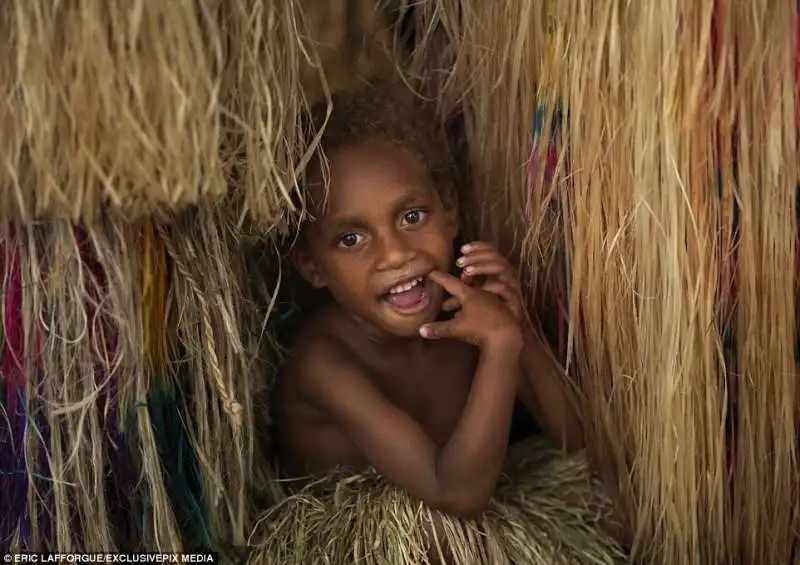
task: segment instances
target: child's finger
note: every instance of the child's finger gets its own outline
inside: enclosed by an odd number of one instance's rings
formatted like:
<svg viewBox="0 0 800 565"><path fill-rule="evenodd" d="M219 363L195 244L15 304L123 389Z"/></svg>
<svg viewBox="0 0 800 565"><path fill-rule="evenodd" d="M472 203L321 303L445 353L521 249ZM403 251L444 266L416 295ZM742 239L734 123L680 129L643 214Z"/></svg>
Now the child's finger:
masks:
<svg viewBox="0 0 800 565"><path fill-rule="evenodd" d="M479 241L474 241L466 244L461 247L461 252L465 254L470 253L477 251L494 251L495 247L487 242Z"/></svg>
<svg viewBox="0 0 800 565"><path fill-rule="evenodd" d="M471 273L462 270L460 278L464 283L473 288L476 288L479 281L476 280L476 276Z"/></svg>
<svg viewBox="0 0 800 565"><path fill-rule="evenodd" d="M501 255L495 251L478 251L476 252L467 253L458 258L456 265L462 268L473 264L489 262L495 262L501 264L508 265L507 260Z"/></svg>
<svg viewBox="0 0 800 565"><path fill-rule="evenodd" d="M471 278L481 276L490 277L499 280L508 286L514 289L519 289L519 282L515 273L504 265L499 265L496 263L483 263L475 265L471 265L464 270L464 275Z"/></svg>
<svg viewBox="0 0 800 565"><path fill-rule="evenodd" d="M459 298L453 296L444 301L441 308L443 311L448 312L455 310L461 307L461 302Z"/></svg>
<svg viewBox="0 0 800 565"><path fill-rule="evenodd" d="M492 293L510 303L517 301L517 296L508 286L500 281L490 281L481 286L482 290Z"/></svg>
<svg viewBox="0 0 800 565"><path fill-rule="evenodd" d="M522 305L518 295L513 288L511 288L499 281L490 281L481 286L482 290L493 294L503 300L516 317L522 316Z"/></svg>
<svg viewBox="0 0 800 565"><path fill-rule="evenodd" d="M508 267L503 264L495 262L481 262L483 263L472 264L465 267L463 273L468 276L484 275L487 276L499 276L508 272Z"/></svg>
<svg viewBox="0 0 800 565"><path fill-rule="evenodd" d="M465 273L470 275L479 274L484 274L490 276L496 276L504 274L510 277L516 277L516 271L505 258L495 252L481 252L460 257L456 262L457 266L461 267Z"/></svg>
<svg viewBox="0 0 800 565"><path fill-rule="evenodd" d="M430 280L443 287L445 291L454 296L463 299L473 291L475 291L461 280L447 273L439 271L432 271L429 275Z"/></svg>
<svg viewBox="0 0 800 565"><path fill-rule="evenodd" d="M444 322L436 322L425 324L420 328L419 332L422 337L428 339L433 339L456 338L458 333L458 319L457 318Z"/></svg>

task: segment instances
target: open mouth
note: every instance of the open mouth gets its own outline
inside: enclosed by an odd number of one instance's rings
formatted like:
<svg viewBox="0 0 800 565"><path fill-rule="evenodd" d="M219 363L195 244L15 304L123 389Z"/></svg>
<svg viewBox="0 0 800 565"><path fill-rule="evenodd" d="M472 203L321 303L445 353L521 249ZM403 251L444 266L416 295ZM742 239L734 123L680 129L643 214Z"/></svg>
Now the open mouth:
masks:
<svg viewBox="0 0 800 565"><path fill-rule="evenodd" d="M430 301L430 292L428 286L428 281L426 277L422 276L397 284L382 296L383 301L396 312L402 315L410 315L418 313L424 310L428 305Z"/></svg>

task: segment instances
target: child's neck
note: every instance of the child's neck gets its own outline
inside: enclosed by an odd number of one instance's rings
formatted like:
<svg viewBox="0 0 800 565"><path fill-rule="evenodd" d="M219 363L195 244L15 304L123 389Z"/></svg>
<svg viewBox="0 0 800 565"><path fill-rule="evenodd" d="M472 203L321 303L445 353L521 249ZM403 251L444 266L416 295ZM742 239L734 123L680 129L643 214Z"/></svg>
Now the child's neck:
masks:
<svg viewBox="0 0 800 565"><path fill-rule="evenodd" d="M424 354L430 342L418 335L408 336L399 336L389 333L366 320L355 315L348 314L348 319L354 331L359 338L373 347L384 349L390 351L394 354L399 354L413 358Z"/></svg>

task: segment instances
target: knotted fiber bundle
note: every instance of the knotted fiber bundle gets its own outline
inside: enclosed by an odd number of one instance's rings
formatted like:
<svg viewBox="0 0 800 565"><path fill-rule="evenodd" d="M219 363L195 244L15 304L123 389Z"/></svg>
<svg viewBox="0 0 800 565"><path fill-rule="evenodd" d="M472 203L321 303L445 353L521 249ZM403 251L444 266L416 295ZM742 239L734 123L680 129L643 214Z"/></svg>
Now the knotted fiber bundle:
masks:
<svg viewBox="0 0 800 565"><path fill-rule="evenodd" d="M81 0L67 3L44 0L11 0L0 15L0 124L3 134L0 144L0 218L28 222L34 219L66 219L91 223L103 207L132 219L167 211L179 211L192 204L217 201L228 192L230 179L235 179L246 210L267 228L279 223L294 206L290 197L296 165L305 150L296 120L305 105L299 74L305 52L303 22L297 1L233 0L131 1Z"/></svg>
<svg viewBox="0 0 800 565"><path fill-rule="evenodd" d="M246 268L235 217L227 212L200 209L175 218L160 230L172 267L170 299L172 311L177 317L176 331L181 356L173 360L186 371L184 383L189 404L186 408L186 431L195 450L202 479L202 496L210 529L221 542L244 546L250 522L251 502L249 495L252 473L263 471L254 469L255 437L258 431L253 424L253 402L269 369L260 363L264 321L255 315L256 307L250 296ZM256 464L265 467L268 463L259 459Z"/></svg>

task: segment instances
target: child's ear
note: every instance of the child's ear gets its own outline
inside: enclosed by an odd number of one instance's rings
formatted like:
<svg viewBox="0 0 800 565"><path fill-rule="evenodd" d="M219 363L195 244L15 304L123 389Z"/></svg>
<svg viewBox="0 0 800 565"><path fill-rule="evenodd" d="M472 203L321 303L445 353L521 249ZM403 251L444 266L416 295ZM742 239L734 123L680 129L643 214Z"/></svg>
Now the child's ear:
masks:
<svg viewBox="0 0 800 565"><path fill-rule="evenodd" d="M313 288L320 289L326 287L325 277L314 259L310 249L304 244L300 243L290 250L290 260L300 274Z"/></svg>

